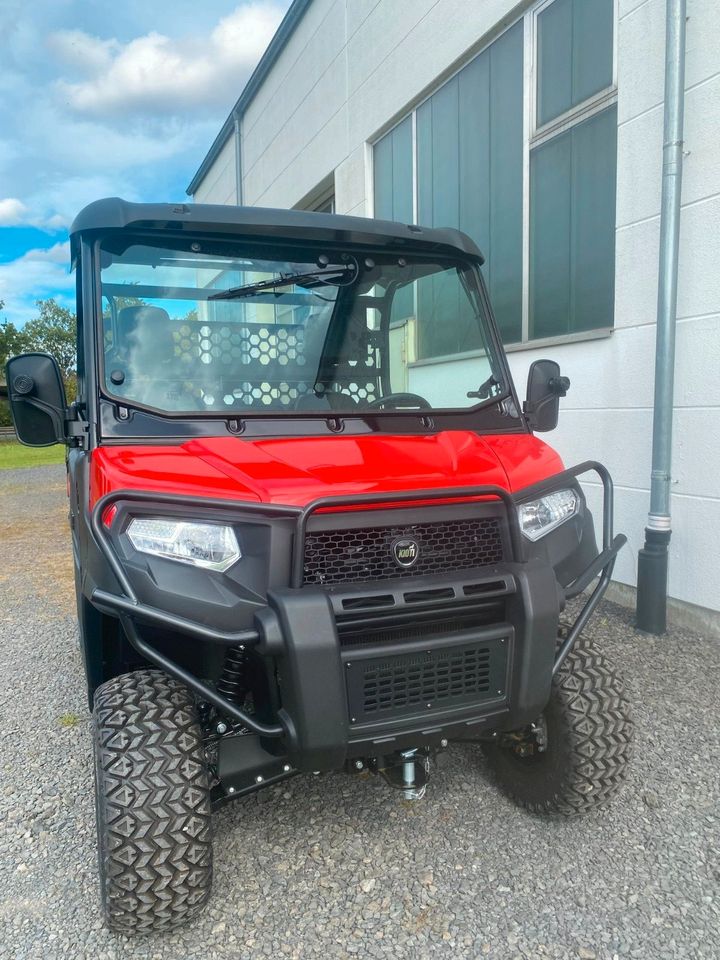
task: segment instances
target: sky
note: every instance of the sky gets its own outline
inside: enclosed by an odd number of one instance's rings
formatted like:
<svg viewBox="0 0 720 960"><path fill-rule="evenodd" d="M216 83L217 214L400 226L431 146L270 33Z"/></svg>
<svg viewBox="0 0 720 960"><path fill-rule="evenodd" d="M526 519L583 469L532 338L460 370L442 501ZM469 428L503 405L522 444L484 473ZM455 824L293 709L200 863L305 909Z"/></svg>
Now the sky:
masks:
<svg viewBox="0 0 720 960"><path fill-rule="evenodd" d="M0 318L21 326L36 314L35 301L51 297L74 310L74 279L69 272L68 228L77 213L89 202L110 195L133 201L166 202L186 200L185 190L284 15L290 0L214 0L206 4L183 0L0 0L0 300L6 304Z"/></svg>

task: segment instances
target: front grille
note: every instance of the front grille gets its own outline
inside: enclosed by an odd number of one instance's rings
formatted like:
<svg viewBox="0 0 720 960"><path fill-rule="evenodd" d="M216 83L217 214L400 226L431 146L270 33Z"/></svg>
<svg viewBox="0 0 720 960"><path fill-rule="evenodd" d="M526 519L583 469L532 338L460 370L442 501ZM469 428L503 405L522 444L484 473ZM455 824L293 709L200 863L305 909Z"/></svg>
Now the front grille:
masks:
<svg viewBox="0 0 720 960"><path fill-rule="evenodd" d="M473 642L416 653L353 661L346 665L346 677L351 723L370 722L418 714L422 715L466 705L476 705L505 694L505 674L507 662L507 640L497 640L484 644Z"/></svg>
<svg viewBox="0 0 720 960"><path fill-rule="evenodd" d="M304 562L304 583L325 585L390 579L478 567L499 562L504 558L499 520L495 517L486 517L388 527L377 526L352 529L310 532L306 535ZM419 558L412 567L402 568L394 561L392 547L396 540L410 537L418 542Z"/></svg>

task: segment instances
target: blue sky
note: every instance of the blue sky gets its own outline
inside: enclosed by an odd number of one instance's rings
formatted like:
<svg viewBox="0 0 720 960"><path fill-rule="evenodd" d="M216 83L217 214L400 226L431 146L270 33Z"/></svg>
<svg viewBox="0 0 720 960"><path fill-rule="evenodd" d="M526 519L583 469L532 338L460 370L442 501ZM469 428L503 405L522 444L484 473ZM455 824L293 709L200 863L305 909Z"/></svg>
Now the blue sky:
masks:
<svg viewBox="0 0 720 960"><path fill-rule="evenodd" d="M52 296L73 308L73 279L68 272L67 230L77 212L87 203L104 196L120 196L133 201L173 201L186 198L184 191L288 7L290 0L214 0L210 5L189 0L47 0L0 0L0 298L6 305L0 317L21 325L36 314L35 300Z"/></svg>

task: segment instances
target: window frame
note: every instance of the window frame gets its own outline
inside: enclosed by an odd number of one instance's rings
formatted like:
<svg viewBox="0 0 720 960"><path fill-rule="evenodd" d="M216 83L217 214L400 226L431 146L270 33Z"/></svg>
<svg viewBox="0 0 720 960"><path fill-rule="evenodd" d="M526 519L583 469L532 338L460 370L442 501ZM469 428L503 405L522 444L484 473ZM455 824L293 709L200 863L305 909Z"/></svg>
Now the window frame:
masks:
<svg viewBox="0 0 720 960"><path fill-rule="evenodd" d="M538 0L518 16L490 33L486 41L462 61L454 70L437 83L367 142L369 207L371 216L375 217L375 146L410 116L412 133L412 195L413 223L417 223L419 202L417 139L417 110L517 23L523 22L523 89L522 222L522 241L521 340L504 344L505 352L512 352L608 337L614 333L614 319L608 326L533 339L529 337L530 315L530 163L532 151L617 103L618 97L617 77L618 47L619 0L612 0L613 13L612 83L543 125L537 126L538 54L538 17L557 0ZM422 359L413 362L413 366L473 357L475 350L463 353Z"/></svg>

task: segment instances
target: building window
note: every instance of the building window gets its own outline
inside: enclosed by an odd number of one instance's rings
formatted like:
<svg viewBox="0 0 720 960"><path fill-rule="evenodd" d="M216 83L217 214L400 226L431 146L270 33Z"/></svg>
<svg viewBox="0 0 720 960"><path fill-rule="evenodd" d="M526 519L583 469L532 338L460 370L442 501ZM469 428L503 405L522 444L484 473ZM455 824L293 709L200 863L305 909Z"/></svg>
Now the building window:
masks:
<svg viewBox="0 0 720 960"><path fill-rule="evenodd" d="M335 181L334 174L331 174L313 188L313 190L304 197L297 206L297 209L313 212L335 214Z"/></svg>
<svg viewBox="0 0 720 960"><path fill-rule="evenodd" d="M542 126L569 110L580 105L603 90L612 86L613 74L613 0L555 0L537 12L537 95L536 126Z"/></svg>
<svg viewBox="0 0 720 960"><path fill-rule="evenodd" d="M529 145L529 272L528 339L562 336L613 326L617 120L616 91L613 81L613 32L614 0L551 0L532 13L538 65L534 83L535 110Z"/></svg>
<svg viewBox="0 0 720 960"><path fill-rule="evenodd" d="M374 214L376 218L408 223L413 221L413 174L412 117L407 117L377 143L374 149Z"/></svg>
<svg viewBox="0 0 720 960"><path fill-rule="evenodd" d="M531 9L374 145L374 216L432 226L455 226L472 236L487 259L483 270L503 340L510 344L612 327L613 320L616 144L616 88L614 82L614 0L547 0ZM453 330L433 322L442 291L418 288L413 305L417 318L417 358L421 360L473 350L477 345L464 341L462 329Z"/></svg>
<svg viewBox="0 0 720 960"><path fill-rule="evenodd" d="M334 214L335 212L335 197L333 193L320 199L311 209L315 212Z"/></svg>
<svg viewBox="0 0 720 960"><path fill-rule="evenodd" d="M576 124L532 150L530 164L530 339L594 330L612 325L614 289L616 110L613 106Z"/></svg>
<svg viewBox="0 0 720 960"><path fill-rule="evenodd" d="M507 342L522 338L522 253L523 139L523 23L517 23L418 108L416 115L417 184L417 222L429 226L457 226L472 237L486 256L484 271L499 326ZM428 354L420 348L420 357L438 355L430 344L453 335L449 331L436 337L428 331ZM419 313L419 333L422 342L423 322Z"/></svg>

